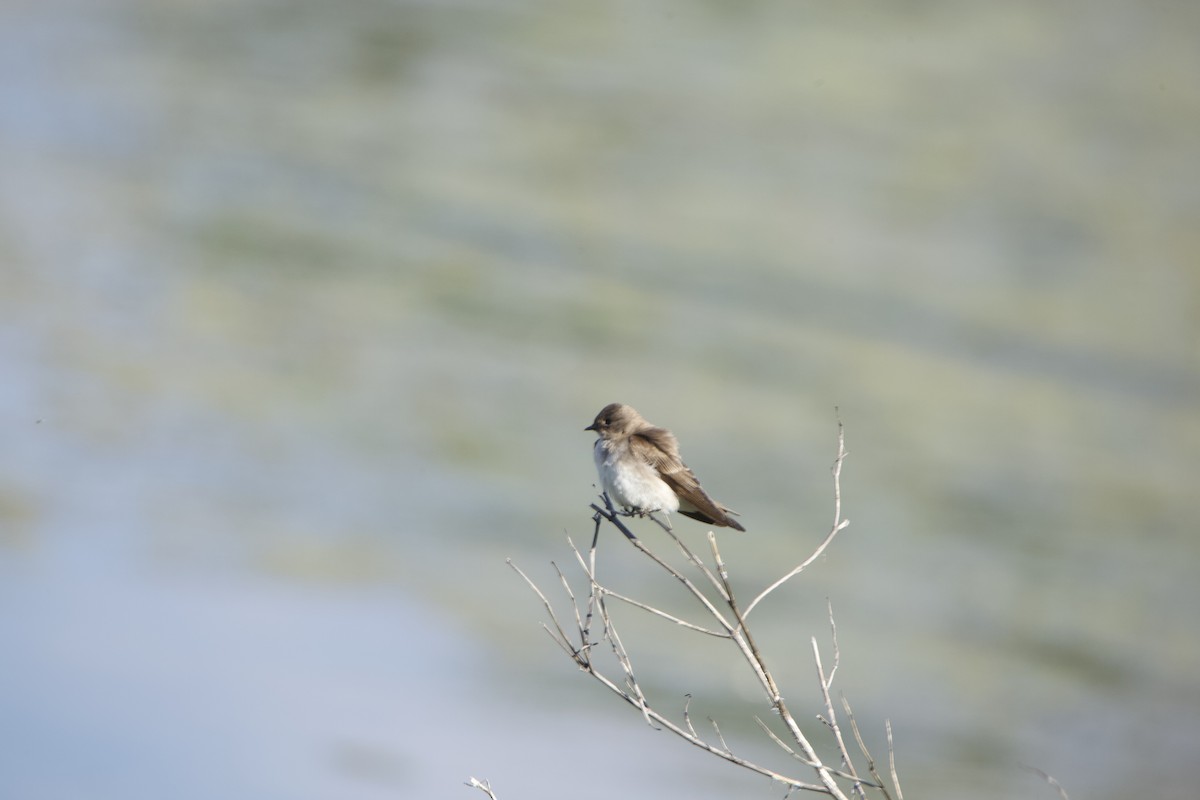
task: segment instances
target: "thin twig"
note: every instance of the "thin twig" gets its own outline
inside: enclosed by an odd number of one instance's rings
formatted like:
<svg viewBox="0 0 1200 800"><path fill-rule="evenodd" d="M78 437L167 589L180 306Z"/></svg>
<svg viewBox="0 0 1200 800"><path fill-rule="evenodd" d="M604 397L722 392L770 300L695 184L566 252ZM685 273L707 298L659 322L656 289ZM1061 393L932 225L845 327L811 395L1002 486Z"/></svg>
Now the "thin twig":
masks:
<svg viewBox="0 0 1200 800"><path fill-rule="evenodd" d="M903 800L903 796L898 777L896 767L892 729L890 719L885 719L885 725L886 735L888 746L890 774L898 800Z"/></svg>
<svg viewBox="0 0 1200 800"><path fill-rule="evenodd" d="M802 758L792 748L777 735L774 732L761 718L755 716L755 721L766 734L782 749L790 755L797 758Z"/></svg>
<svg viewBox="0 0 1200 800"><path fill-rule="evenodd" d="M856 773L837 720L836 711L831 698L830 689L832 681L832 674L827 676L824 670L816 637L811 637L811 644L827 715L827 723L834 735L844 768L853 774L856 782L860 780Z"/></svg>
<svg viewBox="0 0 1200 800"><path fill-rule="evenodd" d="M642 542L633 535L614 513L604 511L592 503L591 508L602 516L624 533L635 548L652 560L685 586L688 590L727 631L732 631L733 627L707 597L689 579L652 551Z"/></svg>
<svg viewBox="0 0 1200 800"><path fill-rule="evenodd" d="M595 549L598 543L599 533L601 525L601 515L597 512L593 517L594 527L593 538L591 548ZM607 495L600 495L609 505L610 503L607 498Z"/></svg>
<svg viewBox="0 0 1200 800"><path fill-rule="evenodd" d="M673 529L668 519L664 521L655 516L653 512L649 512L645 516L660 526L664 530L669 533L672 533Z"/></svg>
<svg viewBox="0 0 1200 800"><path fill-rule="evenodd" d="M618 521L618 518L621 514L614 507L607 493L604 493L600 496L606 507L607 511L603 510L594 504L590 506L597 513L593 518L596 524L598 538L599 522L600 517L604 517L616 527L630 540L636 541L638 537L623 523Z"/></svg>
<svg viewBox="0 0 1200 800"><path fill-rule="evenodd" d="M731 638L727 632L708 629L681 619L652 606L648 605L607 588L601 588L605 596L610 596L679 625L703 634L726 639Z"/></svg>
<svg viewBox="0 0 1200 800"><path fill-rule="evenodd" d="M635 547L680 582L730 635L744 656L757 673L774 706L821 780L821 784L814 784L788 777L758 765L696 737L664 717L651 707L635 682L626 692L588 663L585 671L642 713L647 720L669 730L698 747L739 765L799 789L824 793L838 800L849 800L835 781L836 771L820 762L815 751L786 707L772 677L765 670L760 656L741 623L735 628L703 593L685 576L654 553L627 528L614 510L601 508L592 503L592 510L618 528ZM620 662L624 648L618 642L614 644L610 635L613 628L602 596L598 601L601 617L606 627L606 634ZM628 678L633 669L626 661L622 666ZM731 597L730 604L736 616L740 613ZM597 584L593 591L603 591Z"/></svg>
<svg viewBox="0 0 1200 800"><path fill-rule="evenodd" d="M738 622L737 630L731 631L733 640L758 678L773 708L787 727L792 738L800 747L806 760L811 762L827 793L838 800L848 800L834 779L834 770L821 762L816 752L790 711L773 676L768 669L763 656L745 622L745 618L737 603L727 570L721 557L714 532L709 531L708 540L729 607Z"/></svg>
<svg viewBox="0 0 1200 800"><path fill-rule="evenodd" d="M645 720L651 727L658 729L649 715L649 705L634 674L632 663L624 646L612 622L602 593L598 593L600 586L593 581L593 594L598 594L598 609L605 628L605 638L609 641L613 652L626 676L626 684L636 701L636 705L641 709Z"/></svg>
<svg viewBox="0 0 1200 800"><path fill-rule="evenodd" d="M841 698L856 741L867 762L872 781L859 777L839 727L830 689L840 665L840 649L831 604L827 601L833 650L832 668L826 673L815 637L812 644L828 725L836 740L844 770L824 764L790 711L746 623L747 616L758 603L821 556L839 532L850 523L842 518L840 480L842 465L846 455L843 424L838 420L838 453L833 465L834 523L826 537L807 559L760 593L744 610L737 602L729 570L719 551L714 533L708 535L713 561L710 567L672 531L669 519L615 508L607 494L600 494L600 504L590 504L595 526L592 544L586 556L567 538L577 562L588 582L587 600L576 596L564 574L554 565L575 616L580 645L576 650L544 593L522 571L509 562L538 595L552 622L542 626L584 672L636 709L652 727L667 729L700 749L788 786L788 796L795 790L818 792L839 800L849 800L848 794L865 799L865 788L879 789L886 800L890 800L860 733L848 702ZM785 726L794 743L786 743L760 719L755 719L771 739L795 759L816 772L818 783L791 778L733 754L718 724L710 717L716 741L707 741L698 735L690 715L691 694L682 709L682 725L655 711L637 679L630 656L611 616L610 597L690 630L731 641L754 672L773 709ZM715 628L699 625L601 585L596 574L597 550L602 521L607 520L641 553L671 575L717 624ZM668 533L688 563L700 571L714 591L711 595L669 562L657 555L628 528L626 516L648 516ZM620 684L598 667L591 657L590 629L595 614L603 624L603 634L625 678ZM887 728L892 782L900 796L890 724Z"/></svg>
<svg viewBox="0 0 1200 800"><path fill-rule="evenodd" d="M849 525L849 521L841 518L841 496L840 481L842 465L847 455L844 443L844 426L839 418L838 423L838 450L832 470L834 489L834 521L830 532L806 560L762 591L746 608L744 615L748 616L757 604L777 588L803 571L821 555L839 532Z"/></svg>
<svg viewBox="0 0 1200 800"><path fill-rule="evenodd" d="M716 737L721 741L721 749L728 753L731 752L729 747L725 742L725 734L721 732L721 726L717 724L713 717L708 717L708 723L712 725L716 733Z"/></svg>
<svg viewBox="0 0 1200 800"><path fill-rule="evenodd" d="M690 693L685 695L686 699L685 705L683 709L683 717L691 736L698 738L698 736L691 722L690 715L690 703L692 699L692 695Z"/></svg>
<svg viewBox="0 0 1200 800"><path fill-rule="evenodd" d="M553 607L537 585L510 559L506 559L506 563L520 575L541 600L554 625L556 633L543 624L547 631L574 659L578 659L578 652L573 647L569 638L561 626Z"/></svg>
<svg viewBox="0 0 1200 800"><path fill-rule="evenodd" d="M588 579L590 586L596 586L596 539L594 536L587 562L568 535L567 540L577 560ZM596 591L589 591L585 617L583 621L579 622L578 605L573 595L569 594L571 601L576 608L576 616L580 629L581 638L586 644L590 636L591 623L594 615L597 596Z"/></svg>
<svg viewBox="0 0 1200 800"><path fill-rule="evenodd" d="M890 800L890 795L877 771L874 759L867 747L861 733L849 702L845 695L841 696L842 704L847 716L855 740L867 761L868 770L875 782L873 786L881 792L886 800Z"/></svg>
<svg viewBox="0 0 1200 800"><path fill-rule="evenodd" d="M1046 772L1036 767L1030 766L1025 766L1024 768L1037 774L1051 786L1057 790L1061 800L1069 800L1068 794L1059 782L1052 776Z"/></svg>
<svg viewBox="0 0 1200 800"><path fill-rule="evenodd" d="M759 602L776 589L800 573L814 562L827 548L837 534L849 525L849 520L842 520L838 525L834 527L826 537L807 559L792 570L777 580L765 589L749 604L745 613L747 615L756 607Z"/></svg>
<svg viewBox="0 0 1200 800"><path fill-rule="evenodd" d="M679 726L652 708L640 705L639 701L623 690L604 674L591 670L584 670L609 690L636 708L647 713L654 722L697 747L732 763L788 786L807 791L829 793L824 786L803 781L786 776L729 752L723 751Z"/></svg>
<svg viewBox="0 0 1200 800"><path fill-rule="evenodd" d="M731 752L726 742L717 722L714 718L710 717L708 719L714 730L721 744L722 749L726 752Z"/></svg>
<svg viewBox="0 0 1200 800"><path fill-rule="evenodd" d="M703 561L700 557L693 552L674 532L668 532L680 550L692 565L696 567L709 581L718 592L722 600L728 602L729 598L724 588L716 575ZM711 530L708 536L712 536Z"/></svg>
<svg viewBox="0 0 1200 800"><path fill-rule="evenodd" d="M840 663L840 650L838 642L836 621L833 614L831 601L827 597L827 610L831 631L831 640L833 649L834 659L833 665L829 673L828 681L831 686Z"/></svg>
<svg viewBox="0 0 1200 800"><path fill-rule="evenodd" d="M782 718L786 721L789 715L777 685L767 668L763 657L745 624L743 615L738 606L729 577L728 571L721 557L715 534L710 531L707 537L717 569L716 573L721 583L721 588L727 604L739 623L737 629L731 632L731 636L746 660L755 673L770 701ZM798 733L798 726L792 733Z"/></svg>
<svg viewBox="0 0 1200 800"><path fill-rule="evenodd" d="M584 622L580 614L579 605L568 580L557 563L552 561L551 564L559 577L563 589L569 600L574 614L579 635L581 652L585 651L589 643L590 611L588 617L588 622Z"/></svg>
<svg viewBox="0 0 1200 800"><path fill-rule="evenodd" d="M788 745L768 726L759 718L755 716L755 721L766 734L782 749L794 758L809 767L823 767L830 770L835 775L852 781L861 780L854 775L840 770L836 770L823 764L810 762ZM862 783L870 788L883 789L882 785L863 780Z"/></svg>
<svg viewBox="0 0 1200 800"><path fill-rule="evenodd" d="M465 785L482 790L491 800L498 800L497 796L492 789L489 781L485 780L481 781L471 776L468 781L465 782Z"/></svg>

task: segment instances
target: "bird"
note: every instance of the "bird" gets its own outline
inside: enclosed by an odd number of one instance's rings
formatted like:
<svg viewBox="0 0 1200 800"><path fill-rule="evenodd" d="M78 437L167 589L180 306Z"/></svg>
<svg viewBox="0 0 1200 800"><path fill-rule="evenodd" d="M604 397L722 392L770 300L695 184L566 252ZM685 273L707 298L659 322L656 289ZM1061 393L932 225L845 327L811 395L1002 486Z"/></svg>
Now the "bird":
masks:
<svg viewBox="0 0 1200 800"><path fill-rule="evenodd" d="M677 438L669 430L649 424L633 407L620 403L611 403L602 409L585 431L594 431L598 436L594 445L594 458L603 490L611 500L631 514L648 515L658 511L668 513L676 511L686 516L715 526L744 531L744 527L731 516L737 513L711 498L701 486L694 473L680 458Z"/></svg>

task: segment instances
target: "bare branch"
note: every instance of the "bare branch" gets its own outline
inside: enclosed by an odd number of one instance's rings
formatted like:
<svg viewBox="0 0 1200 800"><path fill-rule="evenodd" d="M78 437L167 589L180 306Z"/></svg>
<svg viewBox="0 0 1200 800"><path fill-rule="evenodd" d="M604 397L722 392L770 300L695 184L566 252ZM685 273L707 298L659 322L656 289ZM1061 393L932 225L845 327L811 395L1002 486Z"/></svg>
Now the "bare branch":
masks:
<svg viewBox="0 0 1200 800"><path fill-rule="evenodd" d="M720 730L720 728L717 722L714 718L710 717L708 719L714 730L721 744L722 749L726 752L731 752Z"/></svg>
<svg viewBox="0 0 1200 800"><path fill-rule="evenodd" d="M551 562L552 567L554 568L566 595L570 602L575 618L580 640L580 647L581 651L585 650L589 644L588 639L588 635L590 624L590 613L589 616L589 622L585 623L581 617L578 603L568 580L556 562Z"/></svg>
<svg viewBox="0 0 1200 800"><path fill-rule="evenodd" d="M896 769L893 737L890 719L885 720L885 726L888 746L890 775L898 800L903 800L903 796Z"/></svg>
<svg viewBox="0 0 1200 800"><path fill-rule="evenodd" d="M802 563L760 593L744 610L737 601L731 572L720 551L715 534L707 534L712 562L694 552L671 528L670 522L652 514L616 509L605 493L591 507L595 527L591 546L586 555L567 538L577 564L587 580L587 597L577 596L565 574L554 564L562 589L574 613L579 644L577 648L545 594L510 559L509 564L537 594L551 619L543 628L584 672L637 710L651 727L667 730L696 747L787 786L789 797L793 790L817 792L838 800L866 797L866 789L878 790L885 800L890 800L860 733L849 704L841 698L855 738L873 781L859 775L839 726L831 690L840 662L838 633L831 602L827 601L833 652L832 666L827 673L815 638L811 639L825 713L821 718L833 735L842 761L841 768L824 763L793 716L746 621L749 612L770 593L818 559L848 522L842 519L840 481L842 464L846 456L843 425L838 419L838 452L832 469L834 489L834 524L824 540ZM766 734L787 754L816 773L816 783L791 777L734 754L715 719L709 716L714 738L707 740L699 735L690 716L691 694L687 694L680 724L657 711L637 678L630 653L623 642L611 613L610 598L692 631L731 642L755 675L773 711L777 714L792 741L787 742L760 719L754 718ZM638 552L663 569L711 618L713 623L699 624L602 585L597 575L597 550L602 522L609 521ZM665 531L680 552L669 561L656 553L629 529L626 517L647 516ZM591 626L597 617L604 628L595 638L606 640L624 679L618 678L610 660L594 656ZM890 728L888 724L888 742L892 781L900 800ZM700 571L705 580L693 580L683 573L688 565ZM490 792L485 783L472 780L472 785Z"/></svg>
<svg viewBox="0 0 1200 800"><path fill-rule="evenodd" d="M634 674L632 663L611 619L602 593L599 593L598 606L600 615L605 627L605 638L609 641L613 652L626 676L626 685L637 705L642 711L645 721L653 728L658 729L651 719L649 712L649 705ZM599 586L593 582L594 590L600 590Z"/></svg>
<svg viewBox="0 0 1200 800"><path fill-rule="evenodd" d="M829 794L824 786L803 781L786 776L736 755L716 747L690 732L682 728L649 706L641 706L637 700L622 689L606 676L593 670L586 670L586 672L615 694L636 708L645 712L654 722L695 746L734 764L793 788Z"/></svg>
<svg viewBox="0 0 1200 800"><path fill-rule="evenodd" d="M1061 800L1069 800L1068 794L1059 782L1052 776L1039 768L1031 766L1025 766L1024 768L1037 774L1051 786L1057 790Z"/></svg>
<svg viewBox="0 0 1200 800"><path fill-rule="evenodd" d="M660 520L653 512L646 514L649 519L657 524L665 531L670 534L674 531L670 524L669 519L665 520Z"/></svg>
<svg viewBox="0 0 1200 800"><path fill-rule="evenodd" d="M688 730L692 737L699 738L691 722L689 713L692 696L690 693L685 695L687 699L683 711L683 717Z"/></svg>
<svg viewBox="0 0 1200 800"><path fill-rule="evenodd" d="M601 499L604 501L607 511L594 504L589 505L596 513L593 518L596 524L597 537L598 534L600 518L602 517L606 519L616 527L628 539L635 542L637 538L624 523L619 520L620 512L616 511L612 504L611 500L606 493L601 495Z"/></svg>
<svg viewBox="0 0 1200 800"><path fill-rule="evenodd" d="M831 638L834 656L834 663L829 673L828 680L829 685L831 686L840 663L840 652L837 635L837 628L832 609L832 602L827 598L827 610L831 631Z"/></svg>
<svg viewBox="0 0 1200 800"><path fill-rule="evenodd" d="M769 700L803 753L805 760L811 762L827 793L839 800L848 800L834 779L834 770L821 762L817 754L788 708L775 680L767 668L763 656L746 625L744 616L737 604L727 570L721 557L715 536L710 530L708 537L714 560L730 608L738 622L738 628L732 632L734 642L758 677Z"/></svg>
<svg viewBox="0 0 1200 800"><path fill-rule="evenodd" d="M591 508L624 532L634 547L661 567L687 588L687 589L727 631L732 631L733 627L713 604L690 580L671 565L650 550L626 528L614 512L607 512L592 504Z"/></svg>
<svg viewBox="0 0 1200 800"><path fill-rule="evenodd" d="M834 735L842 761L844 767L853 775L853 779L857 783L860 779L855 772L852 760L848 751L837 720L836 712L830 694L830 688L832 681L832 672L828 677L824 670L816 638L812 636L811 641L816 666L827 715L826 721Z"/></svg>
<svg viewBox="0 0 1200 800"><path fill-rule="evenodd" d="M557 616L552 605L535 583L510 559L506 559L506 563L520 575L541 600L555 627L555 631L551 631L543 624L549 634L559 642L573 658L577 658L577 652L572 646L570 640L560 624Z"/></svg>
<svg viewBox="0 0 1200 800"><path fill-rule="evenodd" d="M868 771L874 780L874 787L880 790L886 800L890 800L890 795L877 771L874 759L867 747L862 737L850 704L846 698L842 695L841 700L854 737L862 753L867 760Z"/></svg>
<svg viewBox="0 0 1200 800"><path fill-rule="evenodd" d="M755 721L766 734L782 749L794 758L809 767L823 767L830 770L834 775L853 781L861 780L855 776L846 772L832 769L826 765L809 761L789 746L781 739L759 718L755 716ZM882 785L866 781L861 781L866 787L884 790Z"/></svg>
<svg viewBox="0 0 1200 800"><path fill-rule="evenodd" d="M679 549L693 566L700 570L718 592L722 600L728 602L729 598L727 593L718 578L708 566L676 535L672 532L668 532L675 542ZM708 536L712 537L712 532L710 531Z"/></svg>
<svg viewBox="0 0 1200 800"><path fill-rule="evenodd" d="M779 747L792 756L804 760L792 748L776 735L772 729L756 715L755 720L760 727Z"/></svg>
<svg viewBox="0 0 1200 800"><path fill-rule="evenodd" d="M491 800L498 800L497 796L492 789L489 781L485 780L481 781L471 776L468 781L465 782L465 785L482 790Z"/></svg>
<svg viewBox="0 0 1200 800"><path fill-rule="evenodd" d="M568 644L560 640L559 636L544 623L542 623L542 628L568 656L577 661L581 655L581 651L577 650Z"/></svg>
<svg viewBox="0 0 1200 800"><path fill-rule="evenodd" d="M654 607L623 595L610 589L602 588L604 594L634 606L679 625L703 634L726 639L731 638L727 632L708 629L683 620Z"/></svg>
<svg viewBox="0 0 1200 800"><path fill-rule="evenodd" d="M597 596L596 591L589 591L584 621L579 620L578 604L568 586L568 595L575 609L576 619L580 629L580 637L586 646L590 638L591 623L594 615ZM595 575L596 538L594 535L592 545L589 551L589 557L586 563L582 555L568 535L568 542L577 560L589 581L589 586L594 587L596 583Z"/></svg>
<svg viewBox="0 0 1200 800"><path fill-rule="evenodd" d="M805 569L821 555L839 532L849 525L849 520L842 519L840 481L842 466L847 455L844 442L844 427L839 417L838 424L838 451L832 469L834 489L834 523L829 533L808 558L795 568L762 591L746 608L744 615L748 616L755 606L769 594Z"/></svg>

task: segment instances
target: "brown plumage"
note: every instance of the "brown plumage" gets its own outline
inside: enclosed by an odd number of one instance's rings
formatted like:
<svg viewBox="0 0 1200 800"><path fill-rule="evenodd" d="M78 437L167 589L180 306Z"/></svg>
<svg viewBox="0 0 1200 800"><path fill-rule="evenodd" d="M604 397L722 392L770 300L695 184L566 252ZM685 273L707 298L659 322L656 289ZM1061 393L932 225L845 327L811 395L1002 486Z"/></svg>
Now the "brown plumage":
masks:
<svg viewBox="0 0 1200 800"><path fill-rule="evenodd" d="M616 504L639 512L674 511L709 524L744 531L744 527L731 517L735 512L711 498L700 485L694 473L680 458L677 439L670 431L650 424L632 407L613 402L601 410L587 430L595 431L599 437L594 446L594 457L604 490Z"/></svg>

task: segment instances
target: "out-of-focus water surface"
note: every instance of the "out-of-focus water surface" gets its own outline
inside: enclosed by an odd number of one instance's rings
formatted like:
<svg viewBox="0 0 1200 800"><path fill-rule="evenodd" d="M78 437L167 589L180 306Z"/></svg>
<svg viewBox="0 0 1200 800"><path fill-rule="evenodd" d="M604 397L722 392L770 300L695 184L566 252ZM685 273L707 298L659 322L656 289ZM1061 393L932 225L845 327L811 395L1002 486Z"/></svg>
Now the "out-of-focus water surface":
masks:
<svg viewBox="0 0 1200 800"><path fill-rule="evenodd" d="M742 512L749 534L719 539L745 596L808 554L831 520L829 473L839 407L851 451L842 481L850 527L812 569L757 610L760 639L798 711L820 739L809 636L826 638L825 597L836 610L842 661L837 678L879 754L883 718L891 718L906 795L930 798L1054 797L1026 765L1052 772L1076 798L1191 797L1200 738L1200 499L1200 54L1197 6L1174 3L638 3L172 2L8 2L0 12L0 427L0 796L36 798L468 797L467 775L491 778L502 797L776 797L780 790L655 732L577 673L538 628L542 609L503 562L508 555L552 588L551 559L570 564L564 533L587 540L593 476L586 425L602 404L621 399L681 435L685 456L716 496ZM788 770L751 721L767 711L721 652L626 615L640 673L666 709L691 692L741 752ZM617 588L689 610L614 538L600 557ZM679 530L703 547L703 528L683 519Z"/></svg>

